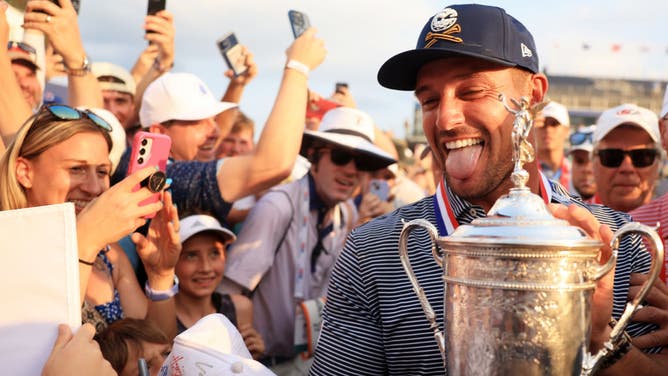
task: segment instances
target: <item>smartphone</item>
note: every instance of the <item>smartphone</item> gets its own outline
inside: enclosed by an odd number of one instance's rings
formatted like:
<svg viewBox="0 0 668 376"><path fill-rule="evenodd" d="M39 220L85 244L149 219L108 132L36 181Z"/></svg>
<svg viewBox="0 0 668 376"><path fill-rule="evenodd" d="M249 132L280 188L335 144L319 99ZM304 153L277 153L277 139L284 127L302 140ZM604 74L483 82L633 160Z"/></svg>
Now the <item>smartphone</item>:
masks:
<svg viewBox="0 0 668 376"><path fill-rule="evenodd" d="M147 15L154 15L160 11L165 9L166 7L166 0L148 0Z"/></svg>
<svg viewBox="0 0 668 376"><path fill-rule="evenodd" d="M335 85L335 92L339 93L343 93L343 88L348 88L348 84L344 82L337 82Z"/></svg>
<svg viewBox="0 0 668 376"><path fill-rule="evenodd" d="M77 14L79 13L80 7L80 0L71 0L71 2ZM60 5L59 0L51 0L49 1L60 7ZM42 11L41 13L43 13Z"/></svg>
<svg viewBox="0 0 668 376"><path fill-rule="evenodd" d="M232 69L236 77L244 73L248 68L245 64L245 55L242 47L239 43L234 33L232 32L216 41L218 48L230 69Z"/></svg>
<svg viewBox="0 0 668 376"><path fill-rule="evenodd" d="M304 13L294 10L289 10L288 14L291 26L295 39L299 37L304 31L310 27L310 22L308 16Z"/></svg>
<svg viewBox="0 0 668 376"><path fill-rule="evenodd" d="M389 186L387 181L382 179L371 179L369 187L369 191L379 197L383 201L387 201L389 197Z"/></svg>
<svg viewBox="0 0 668 376"><path fill-rule="evenodd" d="M323 98L318 101L311 101L307 104L306 117L308 119L313 118L322 119L325 113L330 110L341 106L341 104Z"/></svg>
<svg viewBox="0 0 668 376"><path fill-rule="evenodd" d="M165 135L140 131L134 135L131 153L131 157L128 171L128 175L148 166L157 166L160 171L165 172L171 146L171 141L170 137ZM159 201L160 194L158 191L139 204L144 205ZM154 218L155 213L145 216L146 219ZM133 190L133 192L142 188L138 184Z"/></svg>

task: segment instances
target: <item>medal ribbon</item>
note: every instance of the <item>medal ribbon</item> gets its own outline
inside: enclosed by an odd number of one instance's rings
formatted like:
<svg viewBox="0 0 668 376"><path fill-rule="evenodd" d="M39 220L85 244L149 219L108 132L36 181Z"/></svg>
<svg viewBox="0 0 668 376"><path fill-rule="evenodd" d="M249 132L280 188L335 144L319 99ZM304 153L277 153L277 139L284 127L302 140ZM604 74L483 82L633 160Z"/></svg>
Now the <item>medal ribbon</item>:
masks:
<svg viewBox="0 0 668 376"><path fill-rule="evenodd" d="M440 236L446 236L453 233L454 231L459 225L446 193L446 184L444 178L442 177L439 183L434 196L434 207L438 230ZM552 193L551 187L546 177L540 172L541 177L540 182L539 192L546 205L551 201Z"/></svg>

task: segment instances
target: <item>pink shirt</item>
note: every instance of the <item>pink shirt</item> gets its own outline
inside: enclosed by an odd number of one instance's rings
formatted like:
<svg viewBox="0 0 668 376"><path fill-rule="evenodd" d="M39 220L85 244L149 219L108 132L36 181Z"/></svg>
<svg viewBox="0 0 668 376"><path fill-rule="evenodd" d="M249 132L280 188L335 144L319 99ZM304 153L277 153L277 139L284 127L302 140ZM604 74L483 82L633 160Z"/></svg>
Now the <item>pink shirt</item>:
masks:
<svg viewBox="0 0 668 376"><path fill-rule="evenodd" d="M668 194L665 194L660 197L634 210L629 213L635 221L654 227L659 224L658 232L664 243L664 248L668 247L668 230L664 231L664 227L668 225ZM666 269L668 266L668 254L664 254L664 264L660 276L663 281L668 284L666 273Z"/></svg>

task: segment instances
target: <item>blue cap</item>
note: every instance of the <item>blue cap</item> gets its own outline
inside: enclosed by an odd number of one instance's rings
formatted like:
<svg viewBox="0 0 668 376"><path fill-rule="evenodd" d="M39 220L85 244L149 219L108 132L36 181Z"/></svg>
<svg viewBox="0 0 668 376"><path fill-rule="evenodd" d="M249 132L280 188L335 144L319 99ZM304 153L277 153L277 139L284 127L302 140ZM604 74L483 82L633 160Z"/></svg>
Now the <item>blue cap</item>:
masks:
<svg viewBox="0 0 668 376"><path fill-rule="evenodd" d="M539 67L538 57L532 35L521 23L506 13L503 8L474 4L465 5L451 5L438 12L428 20L419 37L416 48L393 56L382 65L378 73L378 81L384 87L400 90L415 90L417 72L425 64L434 60L451 57L471 56L510 67L520 67L537 74Z"/></svg>

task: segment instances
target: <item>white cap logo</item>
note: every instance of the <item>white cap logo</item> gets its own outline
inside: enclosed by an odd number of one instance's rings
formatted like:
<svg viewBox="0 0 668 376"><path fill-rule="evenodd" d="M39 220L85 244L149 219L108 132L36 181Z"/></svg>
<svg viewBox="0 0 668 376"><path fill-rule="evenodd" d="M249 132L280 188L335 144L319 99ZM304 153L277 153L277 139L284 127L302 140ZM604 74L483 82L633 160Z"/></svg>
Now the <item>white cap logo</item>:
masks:
<svg viewBox="0 0 668 376"><path fill-rule="evenodd" d="M457 18L458 14L456 10L449 8L447 8L437 13L433 17L431 23L431 30L434 32L439 32L447 29L453 26L457 22Z"/></svg>
<svg viewBox="0 0 668 376"><path fill-rule="evenodd" d="M521 43L521 47L522 57L532 57L533 55L533 54L530 48L528 47L523 43Z"/></svg>

